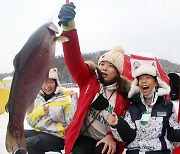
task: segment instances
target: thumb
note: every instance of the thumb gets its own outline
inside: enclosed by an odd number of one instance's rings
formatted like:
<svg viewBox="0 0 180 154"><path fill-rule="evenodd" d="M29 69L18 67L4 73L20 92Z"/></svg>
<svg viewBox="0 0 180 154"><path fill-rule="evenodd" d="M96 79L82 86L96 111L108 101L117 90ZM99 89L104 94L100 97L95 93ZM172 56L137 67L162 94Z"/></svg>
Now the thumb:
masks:
<svg viewBox="0 0 180 154"><path fill-rule="evenodd" d="M100 145L99 144L102 142L98 141L96 144L96 147Z"/></svg>
<svg viewBox="0 0 180 154"><path fill-rule="evenodd" d="M118 115L114 112L112 114L112 116L116 117L114 116Z"/></svg>

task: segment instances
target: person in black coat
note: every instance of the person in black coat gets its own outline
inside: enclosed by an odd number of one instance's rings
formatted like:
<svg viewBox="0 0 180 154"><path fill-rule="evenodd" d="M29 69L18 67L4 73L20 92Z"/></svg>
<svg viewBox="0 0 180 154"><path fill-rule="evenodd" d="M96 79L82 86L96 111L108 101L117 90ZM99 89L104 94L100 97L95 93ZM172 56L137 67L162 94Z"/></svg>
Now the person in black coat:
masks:
<svg viewBox="0 0 180 154"><path fill-rule="evenodd" d="M115 113L113 113L109 116L107 120L110 125L112 131L114 136L117 140L126 142L125 146L127 149L126 153L129 154L170 154L173 147L172 142L180 142L180 125L177 120L177 115L174 107L172 102L165 99L165 96L170 93L170 88L165 82L160 79L157 69L151 65L142 65L136 69L135 74L135 78L132 83L130 91L128 95L132 103L128 108L124 119L120 116Z"/></svg>

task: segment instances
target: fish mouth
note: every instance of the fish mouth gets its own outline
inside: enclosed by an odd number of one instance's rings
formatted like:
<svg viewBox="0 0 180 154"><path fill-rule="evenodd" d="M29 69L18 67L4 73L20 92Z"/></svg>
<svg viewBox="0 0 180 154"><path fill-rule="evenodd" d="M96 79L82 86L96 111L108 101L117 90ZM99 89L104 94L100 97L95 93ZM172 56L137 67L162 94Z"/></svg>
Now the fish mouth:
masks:
<svg viewBox="0 0 180 154"><path fill-rule="evenodd" d="M55 26L55 24L51 22L49 26L48 25L48 29L57 34L59 34L58 28Z"/></svg>

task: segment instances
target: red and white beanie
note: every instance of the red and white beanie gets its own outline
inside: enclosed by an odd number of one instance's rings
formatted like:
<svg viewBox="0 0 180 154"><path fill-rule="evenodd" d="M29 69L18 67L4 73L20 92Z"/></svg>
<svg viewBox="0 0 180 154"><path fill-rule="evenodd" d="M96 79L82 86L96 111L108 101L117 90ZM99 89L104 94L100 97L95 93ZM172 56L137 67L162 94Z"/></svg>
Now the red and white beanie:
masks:
<svg viewBox="0 0 180 154"><path fill-rule="evenodd" d="M145 74L150 75L154 77L156 77L158 84L157 90L158 96L161 96L169 94L170 90L170 86L165 82L161 79L158 71L156 67L152 65L148 64L143 64L145 65L138 66L140 67L135 70L135 76L134 80L131 85L131 88L128 94L128 98L131 98L134 94L139 92L140 90L138 84L138 77L140 77L140 76Z"/></svg>

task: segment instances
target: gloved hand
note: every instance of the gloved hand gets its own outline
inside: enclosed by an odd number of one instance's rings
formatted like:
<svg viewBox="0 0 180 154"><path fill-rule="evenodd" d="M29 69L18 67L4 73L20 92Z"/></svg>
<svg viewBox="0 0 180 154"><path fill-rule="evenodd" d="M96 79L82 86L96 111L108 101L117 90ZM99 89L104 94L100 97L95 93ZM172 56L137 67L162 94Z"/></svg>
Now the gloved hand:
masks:
<svg viewBox="0 0 180 154"><path fill-rule="evenodd" d="M62 25L63 26L63 30L68 31L74 29L75 29L75 24L73 19L74 19L76 12L74 11L75 7L73 3L71 2L67 4L65 4L63 5L59 13L58 17L60 20L58 23L60 27Z"/></svg>

